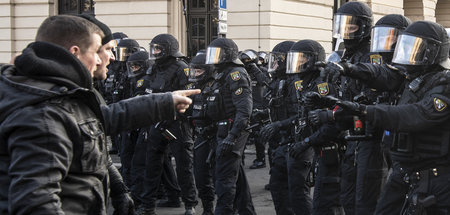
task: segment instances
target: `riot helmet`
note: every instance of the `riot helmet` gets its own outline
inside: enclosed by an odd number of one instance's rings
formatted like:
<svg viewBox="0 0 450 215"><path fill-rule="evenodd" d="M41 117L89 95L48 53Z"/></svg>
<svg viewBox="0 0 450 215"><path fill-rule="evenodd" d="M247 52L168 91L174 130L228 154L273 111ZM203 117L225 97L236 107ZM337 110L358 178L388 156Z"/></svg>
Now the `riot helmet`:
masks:
<svg viewBox="0 0 450 215"><path fill-rule="evenodd" d="M264 51L260 51L256 53L258 54L258 60L257 64L260 65L264 66L267 65L268 61L268 54Z"/></svg>
<svg viewBox="0 0 450 215"><path fill-rule="evenodd" d="M428 66L439 65L446 69L450 69L450 63L449 56L450 44L449 37L445 29L440 24L428 21L417 21L408 26L398 38L398 43L395 49L392 63L408 66L407 73L416 72L414 67L419 68L422 70Z"/></svg>
<svg viewBox="0 0 450 215"><path fill-rule="evenodd" d="M149 45L150 47L149 51L150 55L150 59L155 60L161 60L166 58L170 56L175 57L184 57L184 56L179 50L179 44L176 38L170 34L159 34L153 38Z"/></svg>
<svg viewBox="0 0 450 215"><path fill-rule="evenodd" d="M116 32L112 34L112 37L114 41L114 45L112 49L113 54L115 55L115 59L117 59L117 47L121 40L124 39L128 39L128 37L125 33L121 32Z"/></svg>
<svg viewBox="0 0 450 215"><path fill-rule="evenodd" d="M198 82L206 81L208 78L212 77L212 73L214 69L212 65L208 64L205 64L206 58L206 54L204 53L200 53L195 56L191 61L189 65L189 81L191 82L200 83Z"/></svg>
<svg viewBox="0 0 450 215"><path fill-rule="evenodd" d="M295 42L291 41L283 41L275 46L269 54L268 59L268 72L272 74L276 72L279 76L285 73L286 69L286 58L287 54L292 46Z"/></svg>
<svg viewBox="0 0 450 215"><path fill-rule="evenodd" d="M140 50L140 47L137 41L132 39L121 39L116 49L116 60L119 61L123 62L127 61L128 57L132 54Z"/></svg>
<svg viewBox="0 0 450 215"><path fill-rule="evenodd" d="M313 40L300 40L292 46L287 55L286 74L294 74L308 72L315 68L315 63L319 61L325 61L325 51L323 47L317 42Z"/></svg>
<svg viewBox="0 0 450 215"><path fill-rule="evenodd" d="M251 49L247 49L239 53L239 59L240 59L242 63L246 64L253 63L257 63L258 59L258 57L257 52Z"/></svg>
<svg viewBox="0 0 450 215"><path fill-rule="evenodd" d="M404 31L409 24L411 24L411 20L404 16L399 14L389 14L379 19L372 30L372 34L371 39L372 39L371 46L371 52L393 52L395 48L397 41L398 35Z"/></svg>
<svg viewBox="0 0 450 215"><path fill-rule="evenodd" d="M214 40L213 40L208 47L206 53L206 64L214 64L233 63L239 65L243 65L243 64L238 58L238 47L234 41L230 39L226 38L218 38Z"/></svg>
<svg viewBox="0 0 450 215"><path fill-rule="evenodd" d="M138 76L145 73L149 67L151 63L148 57L148 52L144 51L138 51L132 54L131 54L126 63L127 67L128 77L131 78Z"/></svg>
<svg viewBox="0 0 450 215"><path fill-rule="evenodd" d="M351 39L351 40L355 39L360 40L364 38L370 37L373 19L372 16L372 12L370 8L366 3L360 2L355 1L353 2L348 2L341 6L337 11L334 17L333 32L333 38Z"/></svg>

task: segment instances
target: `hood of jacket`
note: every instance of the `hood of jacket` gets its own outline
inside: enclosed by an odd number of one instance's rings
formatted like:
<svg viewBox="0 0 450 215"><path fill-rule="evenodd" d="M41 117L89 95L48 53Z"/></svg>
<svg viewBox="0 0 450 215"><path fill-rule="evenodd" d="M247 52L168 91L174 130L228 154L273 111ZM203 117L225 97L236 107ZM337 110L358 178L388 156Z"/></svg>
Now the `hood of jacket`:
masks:
<svg viewBox="0 0 450 215"><path fill-rule="evenodd" d="M72 54L64 48L50 43L42 42L33 42L24 50L21 55L17 57L13 65L6 65L1 68L0 83L0 117L0 123L10 114L16 110L26 106L37 104L48 99L59 96L73 93L77 91L89 91L93 90L92 78L86 67Z"/></svg>

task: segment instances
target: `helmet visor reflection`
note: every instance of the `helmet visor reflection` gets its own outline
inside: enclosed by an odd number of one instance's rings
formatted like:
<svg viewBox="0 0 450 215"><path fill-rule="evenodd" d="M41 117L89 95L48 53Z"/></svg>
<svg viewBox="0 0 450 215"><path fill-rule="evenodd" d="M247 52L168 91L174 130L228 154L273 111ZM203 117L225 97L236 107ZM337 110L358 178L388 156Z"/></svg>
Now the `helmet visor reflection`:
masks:
<svg viewBox="0 0 450 215"><path fill-rule="evenodd" d="M310 54L299 52L288 52L287 56L286 73L287 74L294 74L304 72L306 71L308 64L307 64L311 56Z"/></svg>
<svg viewBox="0 0 450 215"><path fill-rule="evenodd" d="M206 60L205 64L217 64L221 63L222 58L224 54L222 49L219 47L208 47L207 49L206 56Z"/></svg>
<svg viewBox="0 0 450 215"><path fill-rule="evenodd" d="M125 62L131 54L131 50L129 48L125 47L120 47L120 46L116 48L116 60L119 61Z"/></svg>
<svg viewBox="0 0 450 215"><path fill-rule="evenodd" d="M164 56L165 54L165 50L164 46L158 44L150 43L150 48L149 59L151 60L155 60L160 58Z"/></svg>
<svg viewBox="0 0 450 215"><path fill-rule="evenodd" d="M395 49L392 62L395 63L407 65L426 65L425 59L425 55L427 48L426 41L419 37L408 35L403 34L399 36L398 43Z"/></svg>
<svg viewBox="0 0 450 215"><path fill-rule="evenodd" d="M394 51L395 47L393 45L396 43L399 30L395 28L391 27L374 27L372 31L372 35L371 52L390 52Z"/></svg>
<svg viewBox="0 0 450 215"><path fill-rule="evenodd" d="M353 16L347 15L338 14L334 16L333 36L334 38L351 39L353 39L359 36L359 32L358 18Z"/></svg>
<svg viewBox="0 0 450 215"><path fill-rule="evenodd" d="M283 64L285 64L286 56L286 54L285 53L275 52L270 52L268 58L268 72L274 72Z"/></svg>

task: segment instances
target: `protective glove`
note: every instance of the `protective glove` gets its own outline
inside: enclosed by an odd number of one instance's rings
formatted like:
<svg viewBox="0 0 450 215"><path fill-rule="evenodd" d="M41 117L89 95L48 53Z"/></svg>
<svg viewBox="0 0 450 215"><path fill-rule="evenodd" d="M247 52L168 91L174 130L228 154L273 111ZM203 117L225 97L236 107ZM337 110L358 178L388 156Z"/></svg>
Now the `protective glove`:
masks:
<svg viewBox="0 0 450 215"><path fill-rule="evenodd" d="M135 215L134 206L134 202L131 196L127 187L124 183L122 178L116 167L111 164L108 168L108 173L110 178L111 202L114 209L114 215Z"/></svg>
<svg viewBox="0 0 450 215"><path fill-rule="evenodd" d="M127 192L115 197L111 197L112 202L111 202L114 209L113 215L134 215L135 213L135 209L134 202L129 192Z"/></svg>
<svg viewBox="0 0 450 215"><path fill-rule="evenodd" d="M352 70L351 71L352 66L351 64L344 62L339 63L335 62L328 62L323 72L325 72L326 75L324 76L328 76L329 81L336 82L341 75L348 75Z"/></svg>
<svg viewBox="0 0 450 215"><path fill-rule="evenodd" d="M330 96L323 96L316 92L311 91L306 93L303 99L306 106L311 107L315 107L324 108L324 107L328 108L334 106L335 104L338 100L337 98Z"/></svg>
<svg viewBox="0 0 450 215"><path fill-rule="evenodd" d="M328 122L333 121L333 112L330 110L316 109L318 110L309 111L308 115L308 119L310 123L311 123L315 126L319 126L323 124Z"/></svg>
<svg viewBox="0 0 450 215"><path fill-rule="evenodd" d="M219 158L224 156L226 154L232 151L233 146L234 146L236 141L236 137L234 135L230 134L228 134L226 138L222 141L221 148L221 149L219 153Z"/></svg>
<svg viewBox="0 0 450 215"><path fill-rule="evenodd" d="M333 118L347 116L351 115L352 116L365 116L367 113L367 106L365 105L354 102L346 101L339 101L335 104L340 108L335 108L334 112L333 113Z"/></svg>
<svg viewBox="0 0 450 215"><path fill-rule="evenodd" d="M265 139L263 140L268 140L272 138L275 133L279 132L281 126L281 122L280 121L276 121L276 122L271 123L267 125L262 128L261 127L260 134L261 138Z"/></svg>
<svg viewBox="0 0 450 215"><path fill-rule="evenodd" d="M304 152L311 147L311 144L309 142L309 138L305 138L305 139L299 142L296 142L290 145L289 146L289 155L294 158L298 159L303 152Z"/></svg>

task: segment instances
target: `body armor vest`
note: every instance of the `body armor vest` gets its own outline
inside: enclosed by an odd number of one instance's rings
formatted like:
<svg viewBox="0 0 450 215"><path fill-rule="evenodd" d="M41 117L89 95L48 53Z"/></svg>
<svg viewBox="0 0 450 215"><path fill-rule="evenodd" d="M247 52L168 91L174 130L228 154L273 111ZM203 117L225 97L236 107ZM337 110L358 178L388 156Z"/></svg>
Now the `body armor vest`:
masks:
<svg viewBox="0 0 450 215"><path fill-rule="evenodd" d="M409 166L417 164L417 166L428 167L433 167L433 165L437 165L448 164L450 161L449 153L450 137L450 122L448 121L437 126L427 128L420 132L394 132L394 142L391 148L391 156L393 160L403 163L408 163ZM420 88L415 88L415 92L411 89L411 85L406 86L400 99L398 105L415 103L428 96L434 93L442 93L445 85L435 86L435 84L437 77L436 73L430 73L420 77L423 81Z"/></svg>

